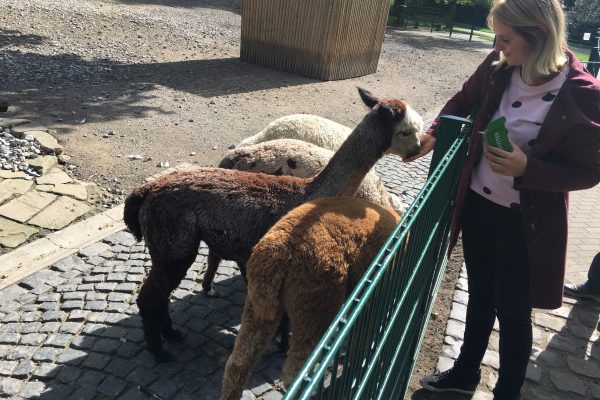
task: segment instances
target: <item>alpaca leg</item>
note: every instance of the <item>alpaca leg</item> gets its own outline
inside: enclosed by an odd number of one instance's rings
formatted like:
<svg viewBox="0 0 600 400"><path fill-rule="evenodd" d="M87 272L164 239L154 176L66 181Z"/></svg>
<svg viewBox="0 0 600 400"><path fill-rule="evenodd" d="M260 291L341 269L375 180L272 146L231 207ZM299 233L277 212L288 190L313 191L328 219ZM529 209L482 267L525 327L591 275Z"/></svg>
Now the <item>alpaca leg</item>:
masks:
<svg viewBox="0 0 600 400"><path fill-rule="evenodd" d="M168 295L161 284L161 277L157 275L156 271L152 269L142 285L137 299L137 303L142 321L142 325L145 339L146 347L150 353L152 353L159 362L166 361L170 356L164 351L160 335L161 327L161 316L168 303Z"/></svg>
<svg viewBox="0 0 600 400"><path fill-rule="evenodd" d="M253 368L264 350L274 336L279 318L272 320L257 319L253 312L253 306L248 299L243 312L240 330L237 336L232 353L228 359L226 364L224 373L221 400L239 400L243 392L243 388L250 376ZM280 316L281 312L276 315Z"/></svg>
<svg viewBox="0 0 600 400"><path fill-rule="evenodd" d="M221 258L216 255L209 249L207 260L207 268L204 274L203 278L202 287L205 294L210 297L213 297L217 295L212 285L217 269L221 260Z"/></svg>
<svg viewBox="0 0 600 400"><path fill-rule="evenodd" d="M336 291L330 288L328 292L314 292L310 294L310 300L303 296L296 297L297 303L292 307L286 306L292 327L292 332L290 346L283 368L282 375L284 385L288 387L293 381L333 320L343 302L344 296L343 290Z"/></svg>
<svg viewBox="0 0 600 400"><path fill-rule="evenodd" d="M184 253L173 259L169 257L172 252L168 252L163 249L159 249L149 242L149 249L152 260L152 268L140 290L137 301L140 312L147 348L160 363L169 359L169 355L162 347L161 333L168 340L175 340L181 336L172 326L168 311L169 297L172 291L178 286L195 259L199 243L199 239L194 248L194 243L189 243Z"/></svg>
<svg viewBox="0 0 600 400"><path fill-rule="evenodd" d="M248 280L246 274L246 262L238 262L238 267L240 271L240 273L246 284L248 284Z"/></svg>
<svg viewBox="0 0 600 400"><path fill-rule="evenodd" d="M278 348L281 353L286 353L289 348L289 319L287 313L283 313L281 320L277 329L277 336L279 337L279 341Z"/></svg>
<svg viewBox="0 0 600 400"><path fill-rule="evenodd" d="M168 309L169 303L168 298L174 289L178 287L195 259L196 254L191 254L186 257L179 258L172 265L171 273L169 275L165 280L165 288L167 291L167 301L162 303L159 311L161 318L161 323L160 327L161 333L165 340L172 342L180 342L183 338L183 337L180 331L173 328Z"/></svg>

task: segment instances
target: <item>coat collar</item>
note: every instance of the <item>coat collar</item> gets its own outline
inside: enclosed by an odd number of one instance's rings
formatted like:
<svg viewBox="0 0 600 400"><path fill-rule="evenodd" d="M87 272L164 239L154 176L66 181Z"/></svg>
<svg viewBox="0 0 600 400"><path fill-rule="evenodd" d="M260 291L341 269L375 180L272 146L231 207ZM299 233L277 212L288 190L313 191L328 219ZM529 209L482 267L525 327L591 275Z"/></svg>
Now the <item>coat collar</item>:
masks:
<svg viewBox="0 0 600 400"><path fill-rule="evenodd" d="M541 158L560 141L563 136L568 133L568 127L574 123L591 123L583 117L577 107L574 107L575 102L572 93L574 88L582 83L577 81L581 77L585 83L588 74L574 54L568 49L564 49L568 59L569 71L567 75L567 79L557 94L540 129L536 143L529 156L536 158ZM514 67L504 67L493 72L490 78L489 102L495 109L499 106L502 96L510 81Z"/></svg>
<svg viewBox="0 0 600 400"><path fill-rule="evenodd" d="M582 74L587 74L575 54L568 49L565 50L568 60L567 64L569 69L566 80L554 100L540 129L535 146L530 154L532 157L539 158L543 157L549 151L569 132L569 127L574 124L583 125L587 125L590 121L583 117L573 98L573 90L577 86L576 79Z"/></svg>

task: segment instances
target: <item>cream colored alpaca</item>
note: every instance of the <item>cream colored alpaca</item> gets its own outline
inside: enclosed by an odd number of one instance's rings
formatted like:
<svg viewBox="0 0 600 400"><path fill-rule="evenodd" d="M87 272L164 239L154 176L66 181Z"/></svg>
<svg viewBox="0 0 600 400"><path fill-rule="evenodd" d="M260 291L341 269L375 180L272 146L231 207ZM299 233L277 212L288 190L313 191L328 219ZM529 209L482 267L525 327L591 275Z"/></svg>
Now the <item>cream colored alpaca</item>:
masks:
<svg viewBox="0 0 600 400"><path fill-rule="evenodd" d="M325 198L308 202L292 210L278 221L255 246L247 265L248 292L243 312L240 330L225 368L221 400L238 400L249 377L259 357L273 337L282 314L286 312L290 321L292 335L290 348L283 369L283 380L286 387L290 384L336 315L348 294L354 287L379 250L400 220L400 216L392 210L362 199L341 197L343 198Z"/></svg>
<svg viewBox="0 0 600 400"><path fill-rule="evenodd" d="M303 178L309 178L318 174L328 163L335 152L310 143L295 139L276 139L228 151L217 167L253 172L260 172L275 175L288 175ZM363 198L384 206L391 207L402 214L405 209L398 197L388 192L380 178L371 170L364 178L355 197Z"/></svg>
<svg viewBox="0 0 600 400"><path fill-rule="evenodd" d="M267 125L264 130L255 135L242 140L236 147L243 147L271 140L287 138L302 140L333 151L337 150L352 131L352 129L333 121L319 116L307 114L293 114L276 119Z"/></svg>
<svg viewBox="0 0 600 400"><path fill-rule="evenodd" d="M328 119L319 116L308 114L294 114L279 118L269 123L265 129L255 135L242 140L236 147L244 147L255 144L277 139L295 139L304 141L332 151L337 151L352 131L350 128ZM407 119L410 123L402 136L407 147L419 146L419 140L417 135L421 130L423 123L421 116L415 111L410 108L406 110L407 115Z"/></svg>

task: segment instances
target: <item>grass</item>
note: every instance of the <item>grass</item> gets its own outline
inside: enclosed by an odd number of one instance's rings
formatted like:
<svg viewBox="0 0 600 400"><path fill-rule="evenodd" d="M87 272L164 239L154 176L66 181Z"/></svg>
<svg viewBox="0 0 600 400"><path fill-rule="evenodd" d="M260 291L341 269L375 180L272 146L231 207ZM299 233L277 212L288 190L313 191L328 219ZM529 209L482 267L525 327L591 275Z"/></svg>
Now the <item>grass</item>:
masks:
<svg viewBox="0 0 600 400"><path fill-rule="evenodd" d="M573 50L573 51L577 57L581 62L585 62L588 61L589 57L589 53L582 53L578 51Z"/></svg>
<svg viewBox="0 0 600 400"><path fill-rule="evenodd" d="M493 42L495 34L487 27L483 27L474 30L473 35L488 41ZM589 50L585 49L581 49L574 47L570 47L570 48L581 62L586 62L589 58ZM455 24L452 31L464 34L470 34L471 28L463 24ZM393 26L393 24L396 21L390 17L387 24ZM422 27L423 29L428 28L429 24L423 23ZM444 30L449 31L449 30L446 26ZM410 21L409 26L414 22L409 20Z"/></svg>
<svg viewBox="0 0 600 400"><path fill-rule="evenodd" d="M473 31L473 35L488 41L493 42L494 38L495 35L493 33L489 32L489 29L481 30L477 30L477 29ZM471 30L470 28L467 28L456 26L453 27L453 32L456 32L466 34L470 34Z"/></svg>

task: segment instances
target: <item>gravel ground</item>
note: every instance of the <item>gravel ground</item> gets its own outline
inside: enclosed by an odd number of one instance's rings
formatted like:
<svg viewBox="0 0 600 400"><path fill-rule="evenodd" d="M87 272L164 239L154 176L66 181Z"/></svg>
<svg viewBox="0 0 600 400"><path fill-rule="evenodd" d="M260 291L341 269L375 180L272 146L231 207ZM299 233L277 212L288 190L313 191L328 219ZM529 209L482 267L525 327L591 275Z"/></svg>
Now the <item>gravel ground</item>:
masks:
<svg viewBox="0 0 600 400"><path fill-rule="evenodd" d="M228 147L257 132L275 118L292 113L313 113L354 127L367 112L356 92L356 86L365 87L377 95L405 99L430 122L446 100L457 90L490 48L490 43L468 41L461 34L450 39L439 33L387 30L377 73L354 79L326 82L269 69L239 61L240 21L239 0L31 0L24 2L0 0L0 97L9 100L9 112L1 115L29 118L56 130L59 141L74 167L73 174L80 179L94 182L113 192L126 194L146 178L160 171L161 165L189 162L204 166L214 166ZM460 264L460 257L455 257L440 291L414 375L427 373L434 369L440 349L454 283ZM412 383L408 398L421 399L429 398ZM412 166L404 166L410 178ZM416 185L411 182L400 182L412 188Z"/></svg>

